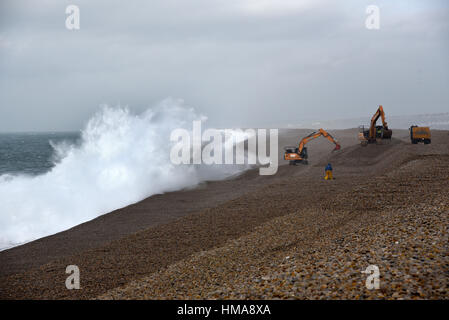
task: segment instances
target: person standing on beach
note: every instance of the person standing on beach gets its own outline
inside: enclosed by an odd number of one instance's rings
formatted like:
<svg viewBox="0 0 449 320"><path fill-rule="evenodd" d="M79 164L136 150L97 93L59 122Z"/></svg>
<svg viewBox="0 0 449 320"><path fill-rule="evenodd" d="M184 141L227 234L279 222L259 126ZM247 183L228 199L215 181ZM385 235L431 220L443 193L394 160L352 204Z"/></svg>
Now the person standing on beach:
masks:
<svg viewBox="0 0 449 320"><path fill-rule="evenodd" d="M329 162L325 168L325 172L326 174L324 178L326 180L332 180L333 178L332 172L333 168L332 170L332 166Z"/></svg>

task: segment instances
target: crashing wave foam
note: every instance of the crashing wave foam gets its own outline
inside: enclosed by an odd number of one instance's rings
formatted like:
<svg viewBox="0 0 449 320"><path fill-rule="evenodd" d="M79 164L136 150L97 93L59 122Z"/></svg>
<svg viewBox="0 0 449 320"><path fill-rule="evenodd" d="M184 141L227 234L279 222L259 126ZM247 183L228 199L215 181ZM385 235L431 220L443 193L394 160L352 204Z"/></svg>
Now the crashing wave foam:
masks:
<svg viewBox="0 0 449 320"><path fill-rule="evenodd" d="M202 181L223 179L244 169L240 166L213 166L173 165L170 161L170 132L177 127L191 130L193 120L206 120L192 109L185 106L181 100L168 99L139 115L134 115L126 108L121 107L113 108L105 106L89 120L81 135L81 143L76 145L58 144L52 146L58 159L52 170L40 176L0 176L0 248L5 248L62 231L103 214L139 201L151 195L180 189L198 184Z"/></svg>

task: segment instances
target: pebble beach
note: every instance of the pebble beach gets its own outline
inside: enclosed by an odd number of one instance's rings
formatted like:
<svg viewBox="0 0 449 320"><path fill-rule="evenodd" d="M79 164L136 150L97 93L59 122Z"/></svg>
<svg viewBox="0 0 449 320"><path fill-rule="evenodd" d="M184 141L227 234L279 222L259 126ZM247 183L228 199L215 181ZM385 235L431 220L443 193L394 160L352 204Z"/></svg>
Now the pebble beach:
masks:
<svg viewBox="0 0 449 320"><path fill-rule="evenodd" d="M447 131L436 132L432 145L409 145L406 132L395 131L396 138L391 145L360 147L354 137L354 130L342 130L335 133L344 146L339 153L329 154L329 145L318 143L311 154L314 158L307 167L281 166L276 176L264 180L251 171L235 179L205 186L192 191L188 197L200 201L206 189L210 196L207 205L194 207L189 201L181 201L185 212L154 224L148 215L157 207L151 198L57 235L0 252L0 298L7 299L447 299L449 271L449 136ZM123 227L119 237L87 235L83 230L102 230L113 217L122 219ZM81 273L81 290L65 289L65 267L70 264L79 265ZM369 289L366 285L367 274L362 272L374 264L379 270L379 288ZM92 241L80 241L75 253L58 249L51 255L51 246L58 247L84 234ZM146 212L139 228L126 225L126 212ZM333 161L335 181L324 181L323 167L329 161ZM161 202L165 197L173 204L184 195L180 192L156 197ZM37 259L17 258L27 251ZM296 133L292 132L285 139L293 139Z"/></svg>

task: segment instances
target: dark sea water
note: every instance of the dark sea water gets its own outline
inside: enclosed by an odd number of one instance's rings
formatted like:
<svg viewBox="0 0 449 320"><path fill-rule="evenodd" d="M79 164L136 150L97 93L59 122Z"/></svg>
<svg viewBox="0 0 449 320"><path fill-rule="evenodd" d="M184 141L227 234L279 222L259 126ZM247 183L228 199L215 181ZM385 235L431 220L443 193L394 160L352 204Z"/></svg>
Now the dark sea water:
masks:
<svg viewBox="0 0 449 320"><path fill-rule="evenodd" d="M38 175L47 172L54 166L55 154L52 144L56 144L64 142L72 144L77 143L80 137L79 132L67 132L61 133L0 133L0 175L7 174L17 174Z"/></svg>

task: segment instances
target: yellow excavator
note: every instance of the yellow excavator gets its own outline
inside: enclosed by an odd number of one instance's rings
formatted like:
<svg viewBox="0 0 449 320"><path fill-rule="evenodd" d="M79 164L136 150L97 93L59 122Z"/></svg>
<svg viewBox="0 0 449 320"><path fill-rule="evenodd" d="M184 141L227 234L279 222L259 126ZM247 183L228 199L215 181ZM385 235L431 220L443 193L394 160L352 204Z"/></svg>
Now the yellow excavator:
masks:
<svg viewBox="0 0 449 320"><path fill-rule="evenodd" d="M371 143L378 143L386 139L391 140L392 134L392 130L388 128L388 126L385 117L385 113L381 104L375 113L372 118L369 129L367 129L363 126L359 126L359 139L361 142L361 146L365 146ZM381 116L382 121L382 125L376 126L377 121Z"/></svg>
<svg viewBox="0 0 449 320"><path fill-rule="evenodd" d="M304 146L310 141L321 136L323 136L336 145L333 151L341 149L339 142L335 139L327 132L322 128L317 131L313 132L305 137L301 140L298 147L292 147L290 146L284 147L285 152L284 155L284 160L289 161L289 165L295 165L300 163L304 164L308 164L308 157L307 148Z"/></svg>

